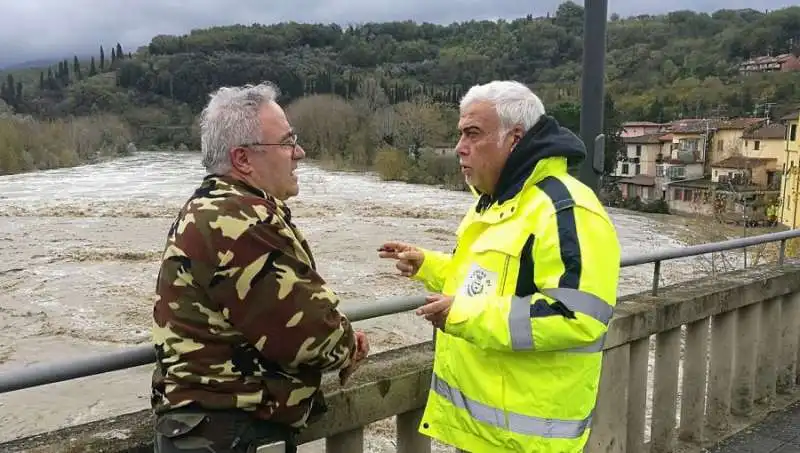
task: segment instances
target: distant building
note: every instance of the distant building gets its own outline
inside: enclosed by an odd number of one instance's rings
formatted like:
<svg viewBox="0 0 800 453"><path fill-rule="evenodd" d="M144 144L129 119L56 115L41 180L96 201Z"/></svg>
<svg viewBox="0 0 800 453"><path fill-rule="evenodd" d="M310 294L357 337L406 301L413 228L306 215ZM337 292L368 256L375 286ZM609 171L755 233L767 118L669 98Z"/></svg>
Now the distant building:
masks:
<svg viewBox="0 0 800 453"><path fill-rule="evenodd" d="M784 135L790 135L784 122L772 123L766 118L688 118L662 124L646 122L628 122L623 125L626 134L623 138L626 150L619 158L612 175L624 199L638 198L644 201L665 200L671 211L713 216L725 221L758 223L766 219L767 208L775 204L783 166L787 160L783 151Z"/></svg>
<svg viewBox="0 0 800 453"><path fill-rule="evenodd" d="M618 184L624 198L633 198L638 197L645 201L660 199L660 194L656 190L654 177L657 157L661 151L662 143L660 139L661 133L644 135L624 137L623 140L626 146L626 153L618 159L617 165L611 176L619 177Z"/></svg>
<svg viewBox="0 0 800 453"><path fill-rule="evenodd" d="M739 71L743 74L767 72L777 72L800 71L800 57L790 53L773 56L761 56L742 62L739 66Z"/></svg>
<svg viewBox="0 0 800 453"><path fill-rule="evenodd" d="M747 117L742 118L736 118L714 121L713 127L714 133L710 145L708 161L713 165L735 155L744 155L745 134L761 127L767 122L767 118ZM762 157L762 150L753 144L755 153L752 157ZM777 157L775 156L765 156L768 157Z"/></svg>
<svg viewBox="0 0 800 453"><path fill-rule="evenodd" d="M623 123L622 125L621 138L635 137L658 133L664 130L665 126L664 124L646 121L632 121Z"/></svg>
<svg viewBox="0 0 800 453"><path fill-rule="evenodd" d="M783 174L781 189L781 199L779 215L779 221L784 225L791 228L797 228L800 221L798 201L800 198L800 176L798 170L800 166L800 133L798 129L800 126L800 108L786 115L780 119L786 127L786 132L784 145L785 149L785 170Z"/></svg>

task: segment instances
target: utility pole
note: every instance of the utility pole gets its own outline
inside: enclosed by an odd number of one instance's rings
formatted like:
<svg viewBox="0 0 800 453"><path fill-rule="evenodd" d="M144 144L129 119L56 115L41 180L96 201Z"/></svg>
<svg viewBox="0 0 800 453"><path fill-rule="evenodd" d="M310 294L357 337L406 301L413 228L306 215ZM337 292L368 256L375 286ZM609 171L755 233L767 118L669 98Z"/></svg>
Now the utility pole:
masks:
<svg viewBox="0 0 800 453"><path fill-rule="evenodd" d="M608 0L584 0L584 30L583 63L580 126L580 135L587 149L587 158L578 170L578 179L598 193L600 178L604 169L604 148L605 140L602 133L604 122L604 88L606 45L606 29Z"/></svg>

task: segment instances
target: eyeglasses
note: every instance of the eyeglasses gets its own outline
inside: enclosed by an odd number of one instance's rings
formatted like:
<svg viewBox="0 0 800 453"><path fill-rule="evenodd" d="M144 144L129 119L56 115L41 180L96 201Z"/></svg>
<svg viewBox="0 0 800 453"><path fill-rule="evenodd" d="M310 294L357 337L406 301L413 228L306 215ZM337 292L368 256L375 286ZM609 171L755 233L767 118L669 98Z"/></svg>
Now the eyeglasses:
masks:
<svg viewBox="0 0 800 453"><path fill-rule="evenodd" d="M275 146L290 147L294 150L296 150L298 143L298 138L297 134L293 134L288 140L280 143L262 143L258 142L239 145L239 146L244 148L248 147L263 146Z"/></svg>

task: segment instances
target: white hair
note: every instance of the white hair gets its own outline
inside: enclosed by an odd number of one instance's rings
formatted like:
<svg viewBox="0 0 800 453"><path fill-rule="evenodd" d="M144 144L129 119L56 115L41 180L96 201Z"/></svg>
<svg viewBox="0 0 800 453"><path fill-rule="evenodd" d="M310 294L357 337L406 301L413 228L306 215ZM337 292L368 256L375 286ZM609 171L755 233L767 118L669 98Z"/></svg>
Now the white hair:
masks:
<svg viewBox="0 0 800 453"><path fill-rule="evenodd" d="M501 136L516 125L520 125L526 132L535 125L546 112L543 104L539 97L535 94L525 85L516 81L501 81L497 80L480 85L476 85L470 88L460 101L460 108L462 112L471 104L477 102L489 102L494 106L501 123Z"/></svg>
<svg viewBox="0 0 800 453"><path fill-rule="evenodd" d="M240 145L260 142L262 134L259 114L262 106L276 100L279 95L278 87L268 81L257 85L247 85L240 87L222 87L211 94L209 102L203 110L200 119L202 162L209 174L224 174L229 172L232 168L229 151L233 147Z"/></svg>

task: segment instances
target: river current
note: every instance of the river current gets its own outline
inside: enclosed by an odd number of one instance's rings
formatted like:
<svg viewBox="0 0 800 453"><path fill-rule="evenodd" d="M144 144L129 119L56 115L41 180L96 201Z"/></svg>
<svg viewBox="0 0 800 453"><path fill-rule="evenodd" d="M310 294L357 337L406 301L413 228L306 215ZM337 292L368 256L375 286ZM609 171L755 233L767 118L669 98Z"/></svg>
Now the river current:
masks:
<svg viewBox="0 0 800 453"><path fill-rule="evenodd" d="M149 339L155 279L166 232L174 215L204 175L198 153L140 152L128 157L92 165L0 177L0 372L36 363L76 358L97 352L146 343ZM399 239L441 250L452 250L453 233L473 195L429 186L382 181L374 174L329 171L305 162L298 169L302 193L289 202L295 218L311 244L320 271L346 303L365 303L390 296L421 293L422 287L398 276L392 263L379 260L374 249L387 239ZM149 366L0 395L0 441L149 407ZM664 225L646 216L610 209L625 255L683 245L664 232ZM368 332L374 352L431 338L430 326L409 313L357 323ZM620 295L643 290L651 285L652 264L623 269L620 285ZM661 270L667 283L691 278L695 270L684 262L664 265ZM368 430L367 451L384 451L391 441L381 429ZM319 445L309 445L302 451L319 451Z"/></svg>

